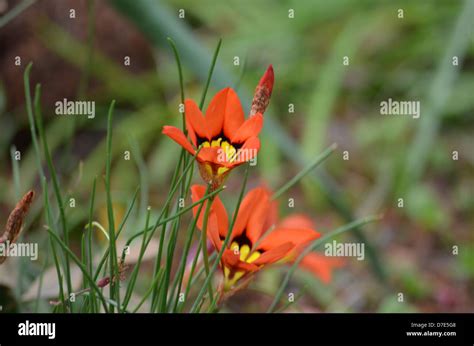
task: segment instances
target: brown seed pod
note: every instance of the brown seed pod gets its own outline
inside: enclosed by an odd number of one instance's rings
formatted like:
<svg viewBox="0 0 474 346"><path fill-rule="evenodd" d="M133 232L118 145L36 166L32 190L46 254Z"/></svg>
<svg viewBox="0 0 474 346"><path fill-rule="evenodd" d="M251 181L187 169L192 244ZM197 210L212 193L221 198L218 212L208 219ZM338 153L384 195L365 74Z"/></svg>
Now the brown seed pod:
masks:
<svg viewBox="0 0 474 346"><path fill-rule="evenodd" d="M17 239L21 231L24 219L31 205L35 195L34 191L30 189L17 204L13 210L10 214L5 227L5 230L0 238L0 244L8 242L8 246L9 245L13 244ZM0 265L6 260L6 256L0 256Z"/></svg>
<svg viewBox="0 0 474 346"><path fill-rule="evenodd" d="M263 115L269 104L273 88L274 80L274 73L272 65L270 65L264 75L261 79L255 91L251 107L250 116L252 116L258 113Z"/></svg>

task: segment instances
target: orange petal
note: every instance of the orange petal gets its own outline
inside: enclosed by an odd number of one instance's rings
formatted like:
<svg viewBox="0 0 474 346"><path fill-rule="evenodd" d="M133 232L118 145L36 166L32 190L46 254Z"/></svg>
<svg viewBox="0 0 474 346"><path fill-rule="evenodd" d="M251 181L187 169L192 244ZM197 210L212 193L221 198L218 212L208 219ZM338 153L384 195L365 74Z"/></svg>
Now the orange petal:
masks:
<svg viewBox="0 0 474 346"><path fill-rule="evenodd" d="M236 96L232 89L226 88L218 92L210 102L206 111L206 120L210 137L215 137L221 134L223 130L224 124L225 119L228 113L235 113L235 100Z"/></svg>
<svg viewBox="0 0 474 346"><path fill-rule="evenodd" d="M276 201L270 201L269 205L269 209L263 227L263 232L267 232L268 231L273 227L275 226L278 220L278 202Z"/></svg>
<svg viewBox="0 0 474 346"><path fill-rule="evenodd" d="M211 212L208 219L208 233L207 233L213 245L217 251L221 251L220 250L222 246L222 240L220 239L219 232L220 231L219 226L218 219L215 212Z"/></svg>
<svg viewBox="0 0 474 346"><path fill-rule="evenodd" d="M344 263L343 259L325 257L324 255L313 252L305 256L300 263L301 267L309 271L314 275L319 278L325 283L330 283L332 275L332 271L334 268L341 267Z"/></svg>
<svg viewBox="0 0 474 346"><path fill-rule="evenodd" d="M229 137L232 143L242 143L251 137L257 137L261 130L263 125L263 114L257 113L244 122L238 129L236 132L232 133L231 137Z"/></svg>
<svg viewBox="0 0 474 346"><path fill-rule="evenodd" d="M195 154L195 150L194 149L182 131L175 127L171 126L164 126L162 132L162 133L166 135L182 146L185 149L193 155Z"/></svg>
<svg viewBox="0 0 474 346"><path fill-rule="evenodd" d="M242 202L240 206L236 220L232 231L232 235L230 241L231 241L236 237L242 234L247 228L248 222L251 215L254 212L256 204L259 202L264 192L262 188L256 188L247 193Z"/></svg>
<svg viewBox="0 0 474 346"><path fill-rule="evenodd" d="M215 215L216 221L216 227L218 231L218 235L221 235L221 237L226 237L228 230L228 216L225 208L222 202L218 196L216 196L211 207L211 214ZM193 203L194 203L203 198L207 188L203 185L193 185L191 188L191 196ZM201 231L203 227L203 222L204 216L208 201L206 200L203 204L197 223L197 226ZM194 217L196 217L197 212L199 211L200 205L198 205L193 208ZM209 226L209 220L208 223Z"/></svg>
<svg viewBox="0 0 474 346"><path fill-rule="evenodd" d="M229 88L227 95L227 99L226 110L224 118L224 133L226 137L230 139L238 130L245 121L245 117L243 109L241 103L237 94L233 89Z"/></svg>
<svg viewBox="0 0 474 346"><path fill-rule="evenodd" d="M314 229L314 224L312 220L310 218L303 214L292 214L284 219L278 226L284 228L307 228Z"/></svg>
<svg viewBox="0 0 474 346"><path fill-rule="evenodd" d="M201 162L208 162L213 163L219 165L219 152L220 148L216 147L202 147L198 154L197 159Z"/></svg>
<svg viewBox="0 0 474 346"><path fill-rule="evenodd" d="M189 133L193 136L197 135L202 138L209 138L207 129L206 128L206 121L199 108L193 100L187 99L185 102L185 113L186 125Z"/></svg>
<svg viewBox="0 0 474 346"><path fill-rule="evenodd" d="M267 265L278 261L283 258L294 248L294 244L291 242L286 242L276 247L264 252L260 257L253 262L252 263L256 265L262 265L267 264Z"/></svg>
<svg viewBox="0 0 474 346"><path fill-rule="evenodd" d="M228 215L224 205L218 196L216 196L211 207L212 211L215 213L217 220L218 231L219 235L223 238L227 235L229 226Z"/></svg>
<svg viewBox="0 0 474 346"><path fill-rule="evenodd" d="M249 217L248 223L246 229L246 235L254 245L261 236L263 231L267 231L263 227L267 217L270 206L270 192L262 188L262 192L260 197L258 203L256 203L252 212Z"/></svg>
<svg viewBox="0 0 474 346"><path fill-rule="evenodd" d="M277 228L272 231L262 240L257 249L268 250L275 248L287 242L292 242L295 248L306 245L310 242L318 238L320 235L319 233L311 229L301 228L297 229L289 228Z"/></svg>
<svg viewBox="0 0 474 346"><path fill-rule="evenodd" d="M193 185L191 188L191 194L192 202L195 203L203 197L205 193L206 189L206 187L202 185ZM203 218L206 205L207 201L205 201L203 206L201 207L201 205L196 205L193 209L193 214L195 218L197 214L199 210L200 208L201 212L198 218L197 225L197 227L201 230L202 230L203 224Z"/></svg>
<svg viewBox="0 0 474 346"><path fill-rule="evenodd" d="M242 270L248 272L252 272L256 271L260 268L259 267L253 263L248 263L240 260L239 255L235 254L233 250L227 249L225 249L222 258L222 262L223 262L225 266L232 268L235 270Z"/></svg>
<svg viewBox="0 0 474 346"><path fill-rule="evenodd" d="M250 137L239 150L235 161L231 163L231 166L236 166L249 161L255 158L257 155L260 148L260 140L256 137Z"/></svg>

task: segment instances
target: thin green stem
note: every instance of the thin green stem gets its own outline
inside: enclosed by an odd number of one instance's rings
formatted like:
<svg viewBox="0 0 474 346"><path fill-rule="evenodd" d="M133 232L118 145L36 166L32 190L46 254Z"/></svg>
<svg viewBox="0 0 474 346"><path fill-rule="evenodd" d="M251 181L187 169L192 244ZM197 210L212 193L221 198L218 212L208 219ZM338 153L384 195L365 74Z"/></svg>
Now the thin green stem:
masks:
<svg viewBox="0 0 474 346"><path fill-rule="evenodd" d="M146 231L143 236L141 247L138 259L136 263L129 282L123 303L123 309L127 309L128 304L132 295L133 290L135 286L138 275L144 254L146 250L145 246L147 235ZM149 226L150 217L151 213L151 208L148 208L147 211L145 225L145 230L147 230Z"/></svg>
<svg viewBox="0 0 474 346"><path fill-rule="evenodd" d="M81 99L84 95L86 91L89 84L92 69L94 48L95 26L96 10L96 1L92 0L87 0L87 46L86 57L84 60L83 69L79 83L78 94L78 98Z"/></svg>
<svg viewBox="0 0 474 346"><path fill-rule="evenodd" d="M172 187L169 193L161 214L157 221L157 224L164 215L167 218L169 211L169 206L171 202L173 196L179 185L177 177L183 162L184 154L183 150L181 150L180 157L175 169L172 179L171 185ZM166 228L167 222L164 222L162 226L162 230L160 235L159 242L158 254L156 258L155 263L154 276L156 276L161 266L164 249L164 245L166 233ZM153 312L159 302L159 298L163 296L158 290L158 287L155 287L152 294L151 312ZM152 230L151 237L154 233L154 232L158 226ZM180 178L184 177L184 174L181 174ZM165 271L165 278L167 274Z"/></svg>
<svg viewBox="0 0 474 346"><path fill-rule="evenodd" d="M203 256L203 262L206 274L207 275L209 275L209 261L208 257L207 236L207 231L208 221L210 210L214 200L214 196L208 200L205 211L203 222L203 227L201 233L201 248ZM212 283L210 280L208 285L209 297L213 297ZM209 190L209 185L208 188Z"/></svg>
<svg viewBox="0 0 474 346"><path fill-rule="evenodd" d="M0 29L4 26L19 15L25 10L33 4L34 4L36 0L23 0L22 2L18 3L15 7L5 14L0 17Z"/></svg>
<svg viewBox="0 0 474 346"><path fill-rule="evenodd" d="M185 97L184 88L183 75L182 70L182 66L180 58L175 42L169 36L167 39L174 53L178 69L180 87L181 97L181 101L183 105L184 103Z"/></svg>
<svg viewBox="0 0 474 346"><path fill-rule="evenodd" d="M89 274L87 269L71 250L67 246L52 230L48 228L47 231L62 248L65 251L69 254L71 259L76 263L81 270L83 275L87 278L93 290L95 290L101 300L105 312L108 312L107 308L107 304L105 299L96 283L95 283L93 279Z"/></svg>
<svg viewBox="0 0 474 346"><path fill-rule="evenodd" d="M60 266L55 246L54 245L53 240L50 236L50 243L58 279L59 291L60 298L62 303L63 312L66 312L66 306L64 303L65 301L63 285L63 277L61 271L61 266ZM42 179L42 184L44 199L44 210L48 227L51 228L53 224L50 208L49 202L47 182L45 176Z"/></svg>
<svg viewBox="0 0 474 346"><path fill-rule="evenodd" d="M124 227L124 226L128 219L135 204L138 194L138 188L137 188L130 204L117 232L117 237L119 237ZM108 257L110 250L108 246L97 268L94 276L94 280L97 280L104 265L108 258Z"/></svg>
<svg viewBox="0 0 474 346"><path fill-rule="evenodd" d="M118 276L119 278L119 271L117 259L116 243L115 224L111 191L111 178L112 146L112 128L113 112L115 104L115 100L113 100L110 105L108 113L106 149L106 168L105 183L107 207L109 240L110 258L109 264L110 266L110 283L109 287L110 291L110 298L117 301L117 307L120 308L120 293ZM114 307L111 303L110 308L112 314L114 311Z"/></svg>
<svg viewBox="0 0 474 346"><path fill-rule="evenodd" d="M184 247L179 268L173 288L172 292L176 291L176 295L174 304L173 308L173 312L175 312L179 301L179 297L182 285L184 273L185 273L186 265L188 256L191 246L192 241L198 218L194 217L192 222L189 226L186 239L185 247ZM203 202L199 207L196 215L200 215L204 204ZM205 196L208 193L209 185L205 192ZM200 252L198 251L195 256L198 257Z"/></svg>
<svg viewBox="0 0 474 346"><path fill-rule="evenodd" d="M91 277L94 275L93 269L93 254L92 256L93 251L92 246L92 230L93 216L95 199L96 187L96 183L97 179L95 176L94 179L92 189L92 193L90 203L88 224L87 239L87 258L88 262L87 263L89 267L89 273ZM96 313L97 309L95 298L95 293L89 285L91 289L91 293L89 297L89 301L91 302L92 311Z"/></svg>
<svg viewBox="0 0 474 346"><path fill-rule="evenodd" d="M166 263L165 277L162 290L161 291L160 306L161 312L166 312L168 300L169 282L170 284L172 266L177 239L178 232L180 223L180 219L178 216L173 222L173 230L170 239L168 243Z"/></svg>
<svg viewBox="0 0 474 346"><path fill-rule="evenodd" d="M21 190L19 162L19 160L15 159L15 154L17 150L15 146L13 145L10 150L11 159L12 163L12 168L14 185L15 199L18 200L21 198Z"/></svg>
<svg viewBox="0 0 474 346"><path fill-rule="evenodd" d="M206 200L216 195L226 188L222 185L221 187L203 197L197 201L191 204L187 207L182 209L177 213L159 222L150 228L153 229L159 227L165 223L171 221L177 217L184 214L192 209L196 206L202 203ZM143 234L147 230L143 230L139 232L138 232L131 237L127 242L128 243L125 244L130 245L132 241Z"/></svg>
<svg viewBox="0 0 474 346"><path fill-rule="evenodd" d="M210 83L216 63L219 52L221 47L222 41L222 39L219 39L212 61L208 76L204 90L201 99L199 106L199 107L202 111L204 104L205 100Z"/></svg>
<svg viewBox="0 0 474 346"><path fill-rule="evenodd" d="M133 311L133 313L136 313L148 298L149 296L152 292L154 288L158 283L162 277L163 271L163 269L160 269L154 279L151 285L137 306Z"/></svg>
<svg viewBox="0 0 474 346"><path fill-rule="evenodd" d="M332 154L337 147L336 142L327 148L303 169L296 175L273 194L272 199L277 199L284 193L298 182L312 170L320 164L327 158Z"/></svg>
<svg viewBox="0 0 474 346"><path fill-rule="evenodd" d="M33 146L36 154L35 156L37 165L38 171L41 177L45 177L45 176L41 161L41 153L37 136L35 123L32 104L30 86L30 74L32 66L31 61L27 66L24 73L24 87L25 91L26 107L30 128L30 132L32 139Z"/></svg>
<svg viewBox="0 0 474 346"><path fill-rule="evenodd" d="M61 225L62 227L64 241L67 246L69 246L69 233L61 191L56 172L51 156L45 134L42 120L40 100L41 100L41 84L36 84L35 95L34 101L36 122L38 129L39 136L42 142L44 153L50 173L57 204L59 209ZM65 272L68 294L72 293L72 284L70 270L69 255L65 252ZM72 312L72 304L69 304Z"/></svg>
<svg viewBox="0 0 474 346"><path fill-rule="evenodd" d="M49 258L47 255L44 260L44 261L41 272L39 275L39 283L36 297L35 304L34 312L37 313L39 308L39 303L41 299L41 294L43 286L44 278L44 274L48 268L49 264ZM43 244L43 248L45 249L46 253L49 253L48 248L48 241L46 238Z"/></svg>
<svg viewBox="0 0 474 346"><path fill-rule="evenodd" d="M201 242L199 242L196 251L194 258L192 262L188 280L187 281L185 292L184 296L183 303L179 308L178 312L181 312L184 307L186 301L188 296L189 296L190 290L192 286L194 273L196 268L199 257L199 256L201 249Z"/></svg>

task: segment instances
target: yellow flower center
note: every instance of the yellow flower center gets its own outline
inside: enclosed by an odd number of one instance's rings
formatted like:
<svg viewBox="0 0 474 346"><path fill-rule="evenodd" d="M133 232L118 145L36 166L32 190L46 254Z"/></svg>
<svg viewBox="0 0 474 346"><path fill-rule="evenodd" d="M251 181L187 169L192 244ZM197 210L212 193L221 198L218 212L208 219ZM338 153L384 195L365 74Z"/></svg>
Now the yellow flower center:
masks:
<svg viewBox="0 0 474 346"><path fill-rule="evenodd" d="M230 249L237 255L239 255L239 259L244 262L251 263L258 259L261 255L260 251L255 251L251 252L249 245L245 244L241 246L235 241L231 244ZM232 273L229 267L224 267L224 288L226 291L230 289L235 285L238 280L244 276L245 272L243 271L237 271Z"/></svg>
<svg viewBox="0 0 474 346"><path fill-rule="evenodd" d="M211 140L212 141L205 141L201 143L200 147L209 148L218 147L222 149L224 154L226 155L225 160L228 162L234 162L236 158L237 150L234 146L227 141L220 137L219 138Z"/></svg>

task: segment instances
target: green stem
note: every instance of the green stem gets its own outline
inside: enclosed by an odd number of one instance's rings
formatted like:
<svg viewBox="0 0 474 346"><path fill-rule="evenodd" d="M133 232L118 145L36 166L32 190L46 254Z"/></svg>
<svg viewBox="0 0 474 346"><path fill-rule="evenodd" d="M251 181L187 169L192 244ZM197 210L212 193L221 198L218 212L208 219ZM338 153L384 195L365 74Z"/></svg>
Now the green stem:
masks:
<svg viewBox="0 0 474 346"><path fill-rule="evenodd" d="M146 251L145 244L147 236L146 231L144 234L138 259L131 276L127 289L123 303L123 309L126 310L129 302L131 298L133 290L135 286L138 274L142 261L145 251ZM145 225L145 230L148 229L149 225L151 210L149 207L147 210Z"/></svg>
<svg viewBox="0 0 474 346"><path fill-rule="evenodd" d="M210 193L187 207L182 209L177 213L161 221L157 221L159 222L150 228L154 229L170 221L183 214L184 214L196 206L200 204L206 200L216 195L226 188L223 186ZM147 230L143 230L139 232L138 232L131 237L127 242L128 243L125 244L130 245L132 241L144 233Z"/></svg>
<svg viewBox="0 0 474 346"><path fill-rule="evenodd" d="M309 173L313 169L323 162L327 158L332 154L337 147L336 142L327 148L303 169L296 175L273 194L272 199L274 200L278 199L281 195L293 186Z"/></svg>
<svg viewBox="0 0 474 346"><path fill-rule="evenodd" d="M171 189L169 193L162 212L155 225L156 227L152 231L150 237L150 241L156 229L158 222L160 222L162 217L165 216L165 221L167 217L169 212L169 206L171 202L175 192L179 185L179 179L177 179L183 160L185 151L181 150L180 158L175 168L171 183ZM159 243L158 253L155 262L154 272L154 276L156 276L161 267L163 253L164 251L164 245L166 233L166 227L167 223L166 221L162 223L162 229L160 234ZM163 296L160 291L159 293L158 287L155 287L152 294L151 312L154 312L156 308L159 303L159 299ZM185 177L183 173L180 177L181 178ZM165 278L167 274L165 271Z"/></svg>
<svg viewBox="0 0 474 346"><path fill-rule="evenodd" d="M90 203L89 214L87 240L88 245L87 248L87 256L89 269L89 273L91 277L94 275L93 268L93 257L92 252L93 254L92 243L92 228L93 216L95 199L96 187L96 183L97 179L95 176L93 183L92 190L92 194ZM91 307L93 312L97 311L96 301L95 297L95 293L89 285L91 292L89 300L91 303Z"/></svg>
<svg viewBox="0 0 474 346"><path fill-rule="evenodd" d="M203 227L201 233L201 248L203 256L203 262L206 274L209 275L209 261L208 257L207 236L207 231L208 221L210 210L214 200L214 197L211 197L207 202L203 222ZM213 296L212 283L210 280L208 286L210 300ZM195 217L198 218L199 214ZM208 190L210 188L208 185Z"/></svg>
<svg viewBox="0 0 474 346"><path fill-rule="evenodd" d="M183 279L186 267L187 260L191 246L192 241L198 218L194 217L193 222L189 226L185 245L181 259L180 265L176 279L173 285L173 290L172 292L176 291L176 295L174 304L173 308L173 312L175 312L179 301L179 297L182 286ZM196 215L200 215L204 204L203 202L199 207ZM199 257L200 250L196 252L196 257ZM209 186L205 193L205 196L208 192Z"/></svg>
<svg viewBox="0 0 474 346"><path fill-rule="evenodd" d="M136 201L138 194L138 188L137 188L130 204L117 232L117 237L119 237L123 228L129 217ZM95 280L97 280L100 274L102 269L106 262L108 258L110 250L108 246L95 272L94 279Z"/></svg>
<svg viewBox="0 0 474 346"><path fill-rule="evenodd" d="M107 313L107 304L99 288L92 278L89 274L87 269L82 263L76 256L58 236L50 229L48 227L47 231L56 241L63 249L65 251L69 254L71 258L78 266L81 270L83 275L86 277L89 282L91 286L96 292L101 300L104 309Z"/></svg>
<svg viewBox="0 0 474 346"><path fill-rule="evenodd" d="M58 206L63 234L64 241L67 246L69 246L69 232L66 219L64 205L55 168L51 156L45 134L43 126L40 103L41 97L41 85L37 83L35 91L35 96L34 100L36 121L38 129L39 136L42 142L44 153L51 176L51 179L53 183L53 188ZM72 293L72 284L70 270L69 256L66 252L65 257L65 272L68 294ZM72 312L72 305L68 300L70 308Z"/></svg>
<svg viewBox="0 0 474 346"><path fill-rule="evenodd" d="M199 106L199 107L202 111L204 104L205 100L210 83L213 73L217 59L221 47L222 41L222 39L219 39L212 61L210 70L209 71L206 83L201 99Z"/></svg>
<svg viewBox="0 0 474 346"><path fill-rule="evenodd" d="M153 290L154 288L162 277L163 271L161 268L158 272L151 285L137 306L133 311L133 313L136 313L144 303L149 296Z"/></svg>
<svg viewBox="0 0 474 346"><path fill-rule="evenodd" d="M4 26L19 15L25 10L37 1L35 0L23 0L22 2L18 3L15 7L5 14L0 17L0 28Z"/></svg>
<svg viewBox="0 0 474 346"><path fill-rule="evenodd" d="M184 90L183 76L182 69L181 61L179 55L175 42L169 37L167 39L173 50L175 57L178 69L180 87L181 99L182 104L184 104L185 97Z"/></svg>
<svg viewBox="0 0 474 346"><path fill-rule="evenodd" d="M108 223L110 258L109 264L110 266L110 283L109 287L110 291L110 297L112 300L116 300L118 309L120 309L120 305L119 274L117 259L116 243L115 224L113 209L113 205L111 193L111 182L110 178L111 174L112 148L112 126L113 112L115 104L115 100L113 100L110 105L108 113L106 148L106 167L105 184L107 205ZM110 311L114 313L114 305L110 303Z"/></svg>
<svg viewBox="0 0 474 346"><path fill-rule="evenodd" d="M59 293L62 304L63 312L67 312L65 311L66 305L64 304L65 300L63 285L63 277L61 271L61 266L60 266L55 246L54 245L53 240L50 236L50 243L54 262L56 269L58 280L59 289ZM44 199L44 210L48 227L51 228L53 224L50 208L49 202L47 182L45 176L42 179L42 184Z"/></svg>

